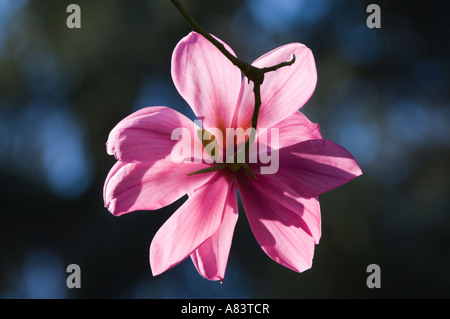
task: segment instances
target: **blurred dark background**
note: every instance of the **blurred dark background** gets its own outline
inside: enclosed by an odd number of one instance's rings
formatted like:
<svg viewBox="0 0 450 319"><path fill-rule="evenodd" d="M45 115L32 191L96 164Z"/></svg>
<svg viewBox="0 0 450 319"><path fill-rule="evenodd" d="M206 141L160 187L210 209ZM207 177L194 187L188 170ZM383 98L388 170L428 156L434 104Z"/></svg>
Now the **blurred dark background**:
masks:
<svg viewBox="0 0 450 319"><path fill-rule="evenodd" d="M88 1L38 0L0 0L0 298L418 298L450 298L450 90L449 1L256 0L240 1L181 1L203 27L229 44L240 58L250 62L266 52L290 42L302 42L313 50L318 68L318 84L314 95L302 110L312 120L320 124L324 137L342 144L356 157L365 174L352 182L321 196L323 236L316 250L312 269L299 274L280 266L267 257L257 244L242 211L237 225L224 283L209 282L198 275L190 259L157 277L151 275L148 259L149 245L156 231L186 198L156 212L137 212L115 218L103 207L102 190L105 178L115 159L105 153L105 143L110 130L125 116L144 106L167 105L191 117L192 112L173 86L170 75L170 60L174 45L192 29L168 0L92 0ZM81 267L81 289L67 289L66 266L75 263ZM381 29L368 29L366 6L375 2L381 6ZM68 29L66 8L72 2L81 6L81 29ZM377 263L381 269L381 289L368 289L366 267Z"/></svg>

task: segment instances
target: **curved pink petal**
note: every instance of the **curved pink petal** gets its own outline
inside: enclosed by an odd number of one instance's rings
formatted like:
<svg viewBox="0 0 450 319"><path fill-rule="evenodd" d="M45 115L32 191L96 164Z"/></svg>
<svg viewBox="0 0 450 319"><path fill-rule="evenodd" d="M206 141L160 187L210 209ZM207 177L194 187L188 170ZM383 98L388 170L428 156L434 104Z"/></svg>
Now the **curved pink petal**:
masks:
<svg viewBox="0 0 450 319"><path fill-rule="evenodd" d="M267 129L263 128L257 129L257 139L250 149L250 156L255 157L257 153L260 154L266 154L270 151L284 148L305 141L313 139L321 139L322 137L319 125L310 121L305 115L299 112L295 112L295 113L271 127Z"/></svg>
<svg viewBox="0 0 450 319"><path fill-rule="evenodd" d="M317 81L317 72L314 58L311 50L302 44L298 43L292 43L278 48L262 56L255 61L253 65L260 68L273 66L282 62L291 60L292 54L295 54L296 60L293 64L265 74L264 82L261 86L261 104L257 126L260 128L269 128L293 114L301 108L309 100L315 89ZM244 79L238 103L237 116L238 127L246 128L251 126L251 119L254 107L253 81L249 83Z"/></svg>
<svg viewBox="0 0 450 319"><path fill-rule="evenodd" d="M285 119L270 127L270 128L264 131L268 134L268 139L270 142L270 132L275 129L277 129L279 134L278 149L284 148L301 142L313 139L321 139L322 137L319 125L310 121L305 115L299 112L295 112L295 113ZM261 139L261 133L258 138Z"/></svg>
<svg viewBox="0 0 450 319"><path fill-rule="evenodd" d="M196 136L196 127L192 121L182 114L174 110L167 107L147 107L131 114L119 122L112 130L109 135L107 143L107 150L108 154L113 155L120 161L132 163L143 162L153 162L160 159L170 158L172 149L183 139L172 139L172 134L176 130L183 129L187 138L183 142L192 142ZM192 147L197 143L191 143Z"/></svg>
<svg viewBox="0 0 450 319"><path fill-rule="evenodd" d="M191 191L207 182L211 178L212 174L200 174L189 176L186 174L208 167L208 165L197 163L174 163L170 161L159 161L155 163L126 163L118 161L111 169L106 179L104 187L104 199L105 205L111 213L117 216L130 212L138 210L154 210L159 209L172 203Z"/></svg>
<svg viewBox="0 0 450 319"><path fill-rule="evenodd" d="M259 244L269 257L280 264L293 270L299 272L305 271L311 267L314 253L314 248L315 242L308 226L301 216L301 212L294 212L287 207L275 200L260 189L257 185L244 175L240 175L238 179L238 186L245 211L253 233Z"/></svg>
<svg viewBox="0 0 450 319"><path fill-rule="evenodd" d="M259 182L276 187L281 184L284 185L286 190L293 190L294 194L307 198L316 197L321 194L344 184L362 174L361 170L353 156L343 147L329 140L323 139L315 139L302 142L279 150L279 167L277 172L273 174L261 175L257 176ZM251 167L255 173L260 173L260 168L258 164L250 164Z"/></svg>
<svg viewBox="0 0 450 319"><path fill-rule="evenodd" d="M270 198L296 214L298 214L305 223L304 228L305 231L312 236L316 244L318 244L321 237L321 213L319 201L317 197L307 198L302 197L293 190L285 185L282 181L275 179L277 178L268 179L265 177L271 175L258 175L258 180L250 180L246 182L249 185L253 184L253 187L259 191L266 197Z"/></svg>
<svg viewBox="0 0 450 319"><path fill-rule="evenodd" d="M201 35L195 32L191 32L177 44L172 57L172 77L175 85L178 91L191 107L198 119L203 120L203 124L204 128L217 128L225 132L225 128L230 127L236 104L237 97L239 93L241 84L241 71L229 61L220 51ZM223 43L228 50L234 54L232 50L224 43Z"/></svg>
<svg viewBox="0 0 450 319"><path fill-rule="evenodd" d="M187 257L204 242L216 233L222 222L229 198L229 194L233 189L229 176L221 172L217 172L204 186L193 192L189 198L163 225L158 231L153 239L150 249L150 263L152 271L155 276L178 264Z"/></svg>
<svg viewBox="0 0 450 319"><path fill-rule="evenodd" d="M223 281L232 241L234 231L238 216L238 208L236 188L234 184L230 190L225 204L225 208L222 222L218 230L207 240L202 244L191 254L191 258L198 272L205 278L211 280L218 280Z"/></svg>

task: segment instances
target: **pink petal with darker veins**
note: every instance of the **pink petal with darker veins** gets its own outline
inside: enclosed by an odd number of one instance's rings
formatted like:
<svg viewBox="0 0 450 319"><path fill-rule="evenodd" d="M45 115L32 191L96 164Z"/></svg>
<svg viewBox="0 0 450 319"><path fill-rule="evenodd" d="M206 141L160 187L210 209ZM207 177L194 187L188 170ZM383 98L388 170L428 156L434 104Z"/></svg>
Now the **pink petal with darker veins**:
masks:
<svg viewBox="0 0 450 319"><path fill-rule="evenodd" d="M218 280L223 281L224 277L233 236L234 230L238 217L238 208L236 188L233 181L233 185L228 193L228 197L225 203L224 213L222 222L218 230L207 240L202 244L191 254L191 258L198 272L205 278L211 280Z"/></svg>
<svg viewBox="0 0 450 319"><path fill-rule="evenodd" d="M269 67L287 61L291 60L291 55L295 54L296 60L292 65L283 67L273 72L269 72L265 74L264 81L261 87L261 104L259 116L257 124L259 128L269 128L290 116L300 109L309 100L315 89L317 81L317 71L313 55L310 49L299 43L292 43L280 47L258 58L252 65L260 68L265 67ZM237 119L237 127L241 127L245 129L251 126L251 120L254 104L253 82L248 83L246 77L242 83L242 91L239 98L237 113L235 116Z"/></svg>
<svg viewBox="0 0 450 319"><path fill-rule="evenodd" d="M152 162L169 157L170 159L172 148L180 141L171 139L172 132L178 128L185 128L195 139L196 135L193 122L181 113L167 107L147 107L132 114L120 121L113 129L109 135L107 143L107 150L108 154L113 155L119 160L123 162L135 163L140 162ZM191 147L194 147L194 142Z"/></svg>
<svg viewBox="0 0 450 319"><path fill-rule="evenodd" d="M250 158L257 158L256 154L266 154L271 150L281 149L307 140L316 139L321 139L322 137L319 125L310 121L305 115L299 112L295 112L295 113L271 127L267 129L257 129L257 139L250 149Z"/></svg>
<svg viewBox="0 0 450 319"><path fill-rule="evenodd" d="M201 35L195 32L192 32L177 44L172 57L172 77L175 85L178 91L188 103L194 112L198 119L203 120L204 128L216 128L225 130L225 128L231 127L232 117L235 110L236 101L241 85L241 71L231 63L220 51ZM229 46L223 43L230 53L234 54Z"/></svg>
<svg viewBox="0 0 450 319"><path fill-rule="evenodd" d="M307 225L298 212L295 212L269 197L257 187L246 177L239 176L238 181L238 185L246 215L254 235L259 244L269 257L278 263L295 271L300 272L307 270L311 267L314 253L315 242Z"/></svg>
<svg viewBox="0 0 450 319"><path fill-rule="evenodd" d="M321 236L321 215L320 206L318 198L305 198L300 196L293 190L287 187L286 185L275 178L267 178L271 175L258 175L256 180L251 179L245 183L248 186L258 190L262 195L278 203L287 209L297 214L305 223L303 228L309 235L313 237L315 243L318 244Z"/></svg>
<svg viewBox="0 0 450 319"><path fill-rule="evenodd" d="M279 150L279 167L277 172L273 174L262 175L258 175L258 179L262 182L268 184L284 184L286 190L292 189L300 196L307 198L317 197L319 195L342 185L362 174L361 170L353 156L343 147L329 140L323 139L315 139L302 142ZM250 165L256 173L260 171L255 163Z"/></svg>
<svg viewBox="0 0 450 319"><path fill-rule="evenodd" d="M138 210L154 210L159 209L172 203L196 188L204 184L211 178L211 174L201 174L190 176L186 175L203 168L209 167L208 165L199 163L174 163L170 161L159 161L155 163L129 163L117 162L110 171L106 179L104 187L104 199L105 205L111 213L117 216L130 212Z"/></svg>
<svg viewBox="0 0 450 319"><path fill-rule="evenodd" d="M227 175L219 171L201 188L191 194L189 198L163 225L158 231L154 237L150 249L150 263L152 271L155 276L178 264L191 254L196 249L217 232L222 222L229 199L229 193L234 190Z"/></svg>
<svg viewBox="0 0 450 319"><path fill-rule="evenodd" d="M295 113L285 119L274 125L270 127L271 128L265 131L269 132L273 129L278 129L279 133L279 142L278 149L284 148L307 140L316 139L321 139L322 137L319 125L310 121L305 115L299 112L295 112Z"/></svg>

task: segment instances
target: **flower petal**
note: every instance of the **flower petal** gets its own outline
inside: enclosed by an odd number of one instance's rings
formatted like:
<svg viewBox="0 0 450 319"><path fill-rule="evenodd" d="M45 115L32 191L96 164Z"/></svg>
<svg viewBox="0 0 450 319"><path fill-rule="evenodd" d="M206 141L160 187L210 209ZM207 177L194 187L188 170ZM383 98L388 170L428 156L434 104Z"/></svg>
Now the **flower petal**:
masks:
<svg viewBox="0 0 450 319"><path fill-rule="evenodd" d="M113 155L120 161L132 163L143 162L151 162L169 157L174 146L179 143L179 139L172 139L172 134L176 130L184 129L191 136L183 142L193 142L196 135L196 127L193 122L182 114L174 110L167 107L147 107L132 114L125 118L116 125L110 133L107 142L107 150L108 154ZM197 143L191 143L193 147Z"/></svg>
<svg viewBox="0 0 450 319"><path fill-rule="evenodd" d="M307 224L301 217L301 213L293 211L267 195L247 177L241 174L238 178L238 186L245 212L253 233L259 244L269 257L280 264L293 270L299 272L305 271L311 267L314 253L314 247L315 243Z"/></svg>
<svg viewBox="0 0 450 319"><path fill-rule="evenodd" d="M228 194L228 197L225 204L225 208L222 222L218 230L207 240L196 249L191 255L192 260L199 273L205 278L211 280L218 280L223 281L232 241L234 230L238 217L238 208L236 186L233 186Z"/></svg>
<svg viewBox="0 0 450 319"><path fill-rule="evenodd" d="M204 128L217 128L225 132L225 128L231 127L231 123L241 85L241 71L231 63L220 51L201 35L195 32L192 32L177 44L172 57L172 77L175 85L178 91L191 107L198 119L203 120L203 124ZM232 50L226 44L222 42L229 51L234 54Z"/></svg>
<svg viewBox="0 0 450 319"><path fill-rule="evenodd" d="M169 161L159 161L155 163L126 163L118 161L110 171L106 179L104 187L104 199L105 205L111 213L117 216L130 212L138 210L154 210L159 209L172 203L197 187L201 186L211 178L212 174L200 174L189 176L186 175L197 170L208 167L207 165L199 163L176 163Z"/></svg>
<svg viewBox="0 0 450 319"><path fill-rule="evenodd" d="M214 234L215 234L221 224L229 196L229 192L233 189L229 175L222 172L217 172L203 187L192 193L191 197L166 221L156 234L151 244L150 251L150 263L152 271L155 276L178 264L191 254L197 248Z"/></svg>
<svg viewBox="0 0 450 319"><path fill-rule="evenodd" d="M329 140L323 139L315 139L302 142L279 150L279 165L278 170L275 174L257 175L258 179L261 183L270 184L275 188L280 183L284 185L286 190L293 190L294 193L306 198L316 197L321 194L344 184L362 174L361 170L353 156L343 147ZM257 164L252 164L251 167L255 173L259 173L260 169Z"/></svg>
<svg viewBox="0 0 450 319"><path fill-rule="evenodd" d="M257 189L261 192L262 196L270 198L295 213L298 214L305 223L304 228L305 231L312 236L316 244L318 244L321 236L321 217L320 206L318 198L303 198L290 188L283 184L283 182L275 178L271 178L267 184L266 175L259 175L257 180L250 179L247 183L248 185L253 184L253 188Z"/></svg>
<svg viewBox="0 0 450 319"><path fill-rule="evenodd" d="M305 115L299 112L295 112L295 113L264 131L268 138L264 139L270 141L270 132L274 130L274 129L278 129L279 140L277 149L284 148L307 140L316 139L321 139L322 137L319 125L310 121ZM262 137L262 133L257 136L261 141ZM273 145L272 148L276 148Z"/></svg>
<svg viewBox="0 0 450 319"><path fill-rule="evenodd" d="M293 64L265 74L264 82L261 86L261 104L257 126L261 128L268 128L285 119L300 109L309 100L315 89L317 81L317 71L313 55L310 49L299 43L294 43L282 46L264 55L256 60L253 65L260 68L273 66L282 62L291 60L292 54L295 54L296 60ZM254 107L254 103L253 82L249 82L244 78L242 91L239 97L237 113L238 127L246 128L251 127L251 119Z"/></svg>
<svg viewBox="0 0 450 319"><path fill-rule="evenodd" d="M321 139L322 137L319 125L310 121L305 115L299 112L295 112L295 113L271 127L267 129L263 128L257 129L257 139L250 149L250 158L257 158L257 156L261 157L261 154L266 155L270 151L284 148L307 140L316 139Z"/></svg>

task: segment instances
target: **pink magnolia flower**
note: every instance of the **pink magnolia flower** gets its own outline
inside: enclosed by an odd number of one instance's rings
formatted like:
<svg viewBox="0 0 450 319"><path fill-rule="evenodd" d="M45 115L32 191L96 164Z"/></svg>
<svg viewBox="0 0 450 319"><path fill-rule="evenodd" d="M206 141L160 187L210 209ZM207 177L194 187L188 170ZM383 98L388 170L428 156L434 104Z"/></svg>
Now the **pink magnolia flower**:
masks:
<svg viewBox="0 0 450 319"><path fill-rule="evenodd" d="M266 74L261 89L261 105L257 127L266 128L277 128L280 138L277 144L268 141L269 149L279 153L279 167L275 174L260 174L261 163L246 163L254 176L243 166L226 166L220 170L191 175L191 173L218 165L188 158L182 161L172 161L171 151L182 143L189 146L194 154L199 145L188 138L179 140L170 138L172 133L177 127L192 131L195 126L190 119L168 107L148 107L135 112L118 123L109 134L106 151L118 160L109 173L104 186L104 203L111 213L117 216L137 210L157 210L188 194L188 198L157 232L150 246L150 263L153 274L158 275L190 256L199 273L208 280L223 280L238 214L237 190L239 190L245 212L256 240L270 258L294 271L301 272L311 267L315 247L321 236L321 220L318 196L351 180L362 173L354 158L347 150L333 142L322 138L318 125L311 122L298 110L308 101L316 86L317 76L314 58L310 50L302 44L293 43L278 48L262 56L252 64L257 67L266 67L290 60L292 53L297 57L294 64ZM205 129L218 128L223 132L228 128L250 128L254 105L253 84L242 78L240 71L201 35L192 32L178 43L172 57L172 77L178 91L189 104ZM264 134L271 135L266 131L258 135L253 145L257 145ZM231 53L231 48L224 44Z"/></svg>

